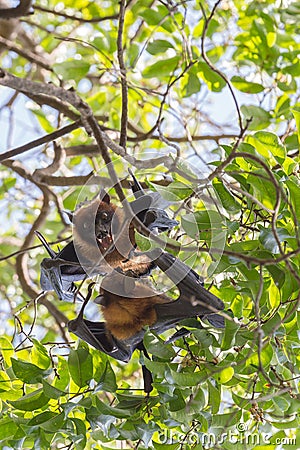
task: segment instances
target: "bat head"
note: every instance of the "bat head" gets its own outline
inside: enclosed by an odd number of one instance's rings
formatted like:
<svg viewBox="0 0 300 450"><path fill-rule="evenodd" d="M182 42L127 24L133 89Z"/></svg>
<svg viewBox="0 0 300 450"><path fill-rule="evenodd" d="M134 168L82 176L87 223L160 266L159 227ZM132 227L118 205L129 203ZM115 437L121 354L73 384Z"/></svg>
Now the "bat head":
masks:
<svg viewBox="0 0 300 450"><path fill-rule="evenodd" d="M86 248L87 252L93 251L92 247L94 247L94 252L98 248L103 255L111 252L114 250L112 231L112 223L114 220L114 228L116 227L118 219L115 213L116 207L110 203L110 197L106 192L102 190L99 197L81 207L74 213L72 218L74 238L76 243L81 247ZM91 255L87 255L88 258Z"/></svg>

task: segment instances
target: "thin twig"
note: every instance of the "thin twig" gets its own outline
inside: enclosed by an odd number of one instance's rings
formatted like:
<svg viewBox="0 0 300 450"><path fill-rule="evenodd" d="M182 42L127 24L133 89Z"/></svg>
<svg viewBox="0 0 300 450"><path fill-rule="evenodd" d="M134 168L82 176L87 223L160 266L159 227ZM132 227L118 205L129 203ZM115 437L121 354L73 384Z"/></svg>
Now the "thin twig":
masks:
<svg viewBox="0 0 300 450"><path fill-rule="evenodd" d="M237 113L239 122L240 131L244 130L243 129L242 117L241 114L237 99L234 92L233 88L230 82L226 76L212 64L207 55L205 49L205 40L208 28L209 25L216 11L222 0L218 0L215 4L208 18L206 16L202 5L200 2L200 6L203 14L204 24L203 30L201 38L201 54L204 60L211 70L218 74L225 82L229 89L233 99Z"/></svg>
<svg viewBox="0 0 300 450"><path fill-rule="evenodd" d="M119 21L117 43L117 51L121 77L122 97L122 103L121 124L120 139L119 143L121 147L126 148L127 134L128 110L128 89L126 75L126 69L124 61L123 46L122 39L124 26L124 22L126 6L126 0L121 0L120 5Z"/></svg>

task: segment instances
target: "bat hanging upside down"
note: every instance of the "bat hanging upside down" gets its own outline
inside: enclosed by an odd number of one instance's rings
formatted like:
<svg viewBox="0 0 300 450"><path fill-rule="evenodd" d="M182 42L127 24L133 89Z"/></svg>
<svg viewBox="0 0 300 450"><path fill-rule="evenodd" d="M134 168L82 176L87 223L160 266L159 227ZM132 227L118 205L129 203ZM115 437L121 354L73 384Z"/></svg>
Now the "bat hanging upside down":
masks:
<svg viewBox="0 0 300 450"><path fill-rule="evenodd" d="M124 209L111 203L110 196L102 190L99 197L83 205L73 213L68 214L73 224L73 240L57 253L53 251L41 233L36 233L51 257L45 258L41 264L41 286L44 291L54 290L60 299L73 302L75 287L74 282L99 274L104 275L117 268L133 277L149 275L155 264L145 255L134 255L136 247L134 226L131 218L127 218ZM134 215L140 219L150 231L163 232L171 229L179 223L175 220L170 219L164 209L163 200L159 194L154 192L146 193L133 175L132 190L136 199L130 205Z"/></svg>
<svg viewBox="0 0 300 450"><path fill-rule="evenodd" d="M174 283L181 293L177 299L173 300L165 294L157 293L150 287L144 284L142 279L138 281L119 272L115 271L104 277L101 286L100 295L94 300L100 304L105 322L93 322L83 318L84 309L91 295L91 290L77 318L68 323L69 330L91 345L118 360L128 362L135 349L141 349L148 358L143 342L146 326L159 335L169 329L174 327L184 319L195 317L206 319L214 326L220 328L224 328L224 318L217 313L225 308L222 301L203 287L203 282L200 276L192 269L169 253L156 249L152 255L155 263ZM143 365L145 391L150 393L152 380L150 372Z"/></svg>

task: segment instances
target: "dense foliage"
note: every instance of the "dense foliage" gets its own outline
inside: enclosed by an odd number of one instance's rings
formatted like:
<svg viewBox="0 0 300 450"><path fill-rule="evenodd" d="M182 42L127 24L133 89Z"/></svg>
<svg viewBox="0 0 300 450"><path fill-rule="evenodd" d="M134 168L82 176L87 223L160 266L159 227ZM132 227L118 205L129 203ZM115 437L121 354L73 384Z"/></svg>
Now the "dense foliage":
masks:
<svg viewBox="0 0 300 450"><path fill-rule="evenodd" d="M292 1L222 1L214 2L141 0L127 1L39 0L24 11L18 18L0 20L1 143L0 200L3 231L0 241L1 345L0 396L1 406L0 433L1 448L72 449L140 448L293 449L300 445L299 417L299 377L300 221L299 138L300 120L299 87L299 42L300 4ZM170 250L205 277L206 287L225 302L227 318L225 331L216 330L195 320L188 322L192 334L171 344L164 344L166 337L146 333L145 344L153 360L144 362L154 374L154 390L148 398L143 394L138 351L127 365L119 363L67 333L65 323L76 316L80 305L61 302L51 293L39 296L40 261L46 256L33 231L39 229L51 242L64 244L72 232L62 210L73 210L86 195L91 198L101 186L107 188L115 202L122 200L116 186L115 174L129 198L128 167L150 189L159 191L166 200L172 201L169 211L181 224L165 238ZM147 237L136 234L141 248L148 248ZM91 302L90 317L98 314Z"/></svg>

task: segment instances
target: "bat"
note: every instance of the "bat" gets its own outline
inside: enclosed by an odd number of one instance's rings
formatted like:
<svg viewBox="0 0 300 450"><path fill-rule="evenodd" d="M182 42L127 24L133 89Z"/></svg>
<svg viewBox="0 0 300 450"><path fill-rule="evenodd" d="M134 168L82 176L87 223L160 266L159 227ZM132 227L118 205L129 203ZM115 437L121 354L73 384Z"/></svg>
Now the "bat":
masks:
<svg viewBox="0 0 300 450"><path fill-rule="evenodd" d="M133 252L136 248L134 233L134 228L131 221L127 219L124 209L119 208L110 201L110 197L103 189L97 198L80 206L74 213L67 213L73 224L73 240L59 252L54 252L40 232L36 233L49 254L50 258L45 258L41 264L41 276L40 281L43 291L55 290L60 300L70 301L74 300L74 293L76 289L74 282L99 274L103 275L117 268L135 277L145 276L150 274L155 264L145 255L137 255ZM138 217L150 230L161 232L168 230L176 226L178 222L169 218L164 209L159 206L161 196L157 193L146 193L132 174L133 178L132 190L135 196L135 200L130 205L134 215Z"/></svg>
<svg viewBox="0 0 300 450"><path fill-rule="evenodd" d="M152 255L156 264L174 283L178 287L180 294L176 300L172 300L169 296L156 292L142 280L138 280L128 277L116 270L104 277L101 285L100 294L95 300L100 305L105 322L93 322L83 318L83 312L87 302L85 302L77 318L68 323L68 329L82 339L99 350L117 359L125 362L129 361L135 349L140 349L147 356L143 342L145 327L149 326L151 331L160 334L174 327L186 318L200 317L202 320L207 319L214 327L224 328L224 318L217 313L224 309L224 304L219 298L204 288L202 278L192 269L169 253L156 249ZM144 376L145 392L149 392L153 389L149 382L151 375L144 366L143 370ZM174 334L175 338L186 332L183 330Z"/></svg>

